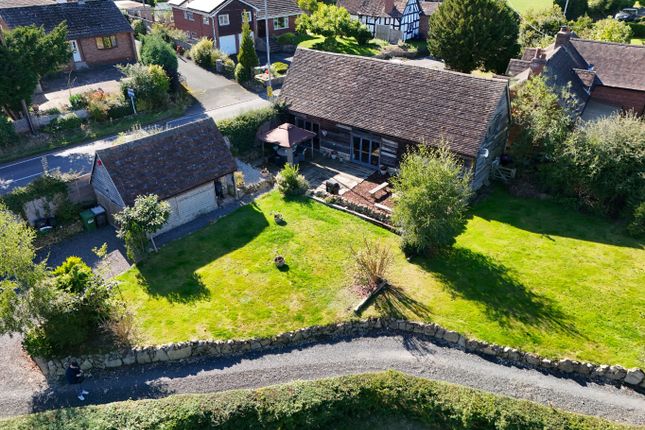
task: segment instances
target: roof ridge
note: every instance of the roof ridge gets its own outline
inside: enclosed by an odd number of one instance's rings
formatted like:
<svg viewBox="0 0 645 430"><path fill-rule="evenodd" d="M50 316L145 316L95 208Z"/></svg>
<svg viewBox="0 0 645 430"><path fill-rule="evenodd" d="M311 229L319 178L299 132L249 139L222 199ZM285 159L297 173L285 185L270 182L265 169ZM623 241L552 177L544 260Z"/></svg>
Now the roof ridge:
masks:
<svg viewBox="0 0 645 430"><path fill-rule="evenodd" d="M332 56L349 57L358 59L384 63L385 64L396 66L411 68L439 73L451 74L479 80L504 83L507 83L507 80L498 78L491 78L469 74L452 70L429 68L431 67L425 67L413 64L407 64L404 62L393 62L388 60L370 57L361 56L349 54L324 51L308 48L298 47L297 50L308 51Z"/></svg>
<svg viewBox="0 0 645 430"><path fill-rule="evenodd" d="M645 49L645 45L638 45L627 43L614 42L606 41L601 41L588 39L576 38L572 38L570 41L600 44L611 45L629 47L629 48L633 47L634 48Z"/></svg>

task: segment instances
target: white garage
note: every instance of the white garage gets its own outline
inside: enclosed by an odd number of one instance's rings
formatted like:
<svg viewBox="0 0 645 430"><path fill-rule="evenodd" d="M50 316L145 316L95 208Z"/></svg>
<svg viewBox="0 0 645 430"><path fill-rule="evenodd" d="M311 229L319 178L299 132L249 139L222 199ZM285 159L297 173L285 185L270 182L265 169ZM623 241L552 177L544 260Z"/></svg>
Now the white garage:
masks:
<svg viewBox="0 0 645 430"><path fill-rule="evenodd" d="M130 142L98 151L95 156L91 182L96 194L101 196L101 203L111 215L126 206L132 206L139 195L153 194L170 204L171 214L165 226L154 235L160 234L191 221L201 215L215 210L224 201L235 197L233 174L237 167L228 147L212 119L206 118Z"/></svg>

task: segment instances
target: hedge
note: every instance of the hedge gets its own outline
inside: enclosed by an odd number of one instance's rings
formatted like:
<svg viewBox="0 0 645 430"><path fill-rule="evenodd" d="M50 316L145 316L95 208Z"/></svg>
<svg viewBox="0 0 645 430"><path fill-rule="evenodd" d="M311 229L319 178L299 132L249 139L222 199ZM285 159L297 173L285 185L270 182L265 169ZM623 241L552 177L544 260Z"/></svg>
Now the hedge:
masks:
<svg viewBox="0 0 645 430"><path fill-rule="evenodd" d="M645 23L628 23L632 30L632 37L637 38L645 38Z"/></svg>
<svg viewBox="0 0 645 430"><path fill-rule="evenodd" d="M231 149L234 155L242 158L247 157L257 150L255 143L257 130L264 122L279 119L282 115L282 109L279 107L269 107L250 111L243 113L235 118L218 121L217 125L222 134L229 138L231 143Z"/></svg>
<svg viewBox="0 0 645 430"><path fill-rule="evenodd" d="M527 401L493 395L469 388L410 376L397 372L387 372L298 382L255 390L243 390L212 394L171 396L160 400L129 401L104 405L50 411L0 422L0 427L8 429L133 429L163 429L167 430L192 429L298 429L339 428L352 421L352 429L371 428L382 419L389 422L418 423L420 428L448 430L455 429L501 430L520 429L538 429L603 430L637 428L611 423L602 419L569 413Z"/></svg>
<svg viewBox="0 0 645 430"><path fill-rule="evenodd" d="M50 198L58 194L63 194L66 196L68 191L65 179L54 175L43 175L30 183L26 186L13 189L10 193L3 196L0 199L8 209L17 214L23 214L23 208L25 203L43 197Z"/></svg>

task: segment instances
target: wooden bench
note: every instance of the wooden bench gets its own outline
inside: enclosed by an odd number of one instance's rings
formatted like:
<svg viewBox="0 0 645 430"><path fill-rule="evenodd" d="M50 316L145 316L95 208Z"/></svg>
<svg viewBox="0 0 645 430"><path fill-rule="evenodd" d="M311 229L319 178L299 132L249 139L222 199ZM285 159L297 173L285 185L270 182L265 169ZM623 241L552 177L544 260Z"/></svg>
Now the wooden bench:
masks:
<svg viewBox="0 0 645 430"><path fill-rule="evenodd" d="M384 182L379 185L375 187L369 191L369 194L373 196L376 193L386 188L389 184L388 182Z"/></svg>

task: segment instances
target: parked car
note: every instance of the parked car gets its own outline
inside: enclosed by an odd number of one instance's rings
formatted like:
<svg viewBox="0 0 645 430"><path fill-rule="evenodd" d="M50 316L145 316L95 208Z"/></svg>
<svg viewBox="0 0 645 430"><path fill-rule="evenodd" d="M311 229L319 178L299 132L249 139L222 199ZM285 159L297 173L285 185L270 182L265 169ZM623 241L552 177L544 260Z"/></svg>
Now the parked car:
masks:
<svg viewBox="0 0 645 430"><path fill-rule="evenodd" d="M623 9L615 15L615 19L620 21L633 22L637 22L645 19L645 8L627 8Z"/></svg>

